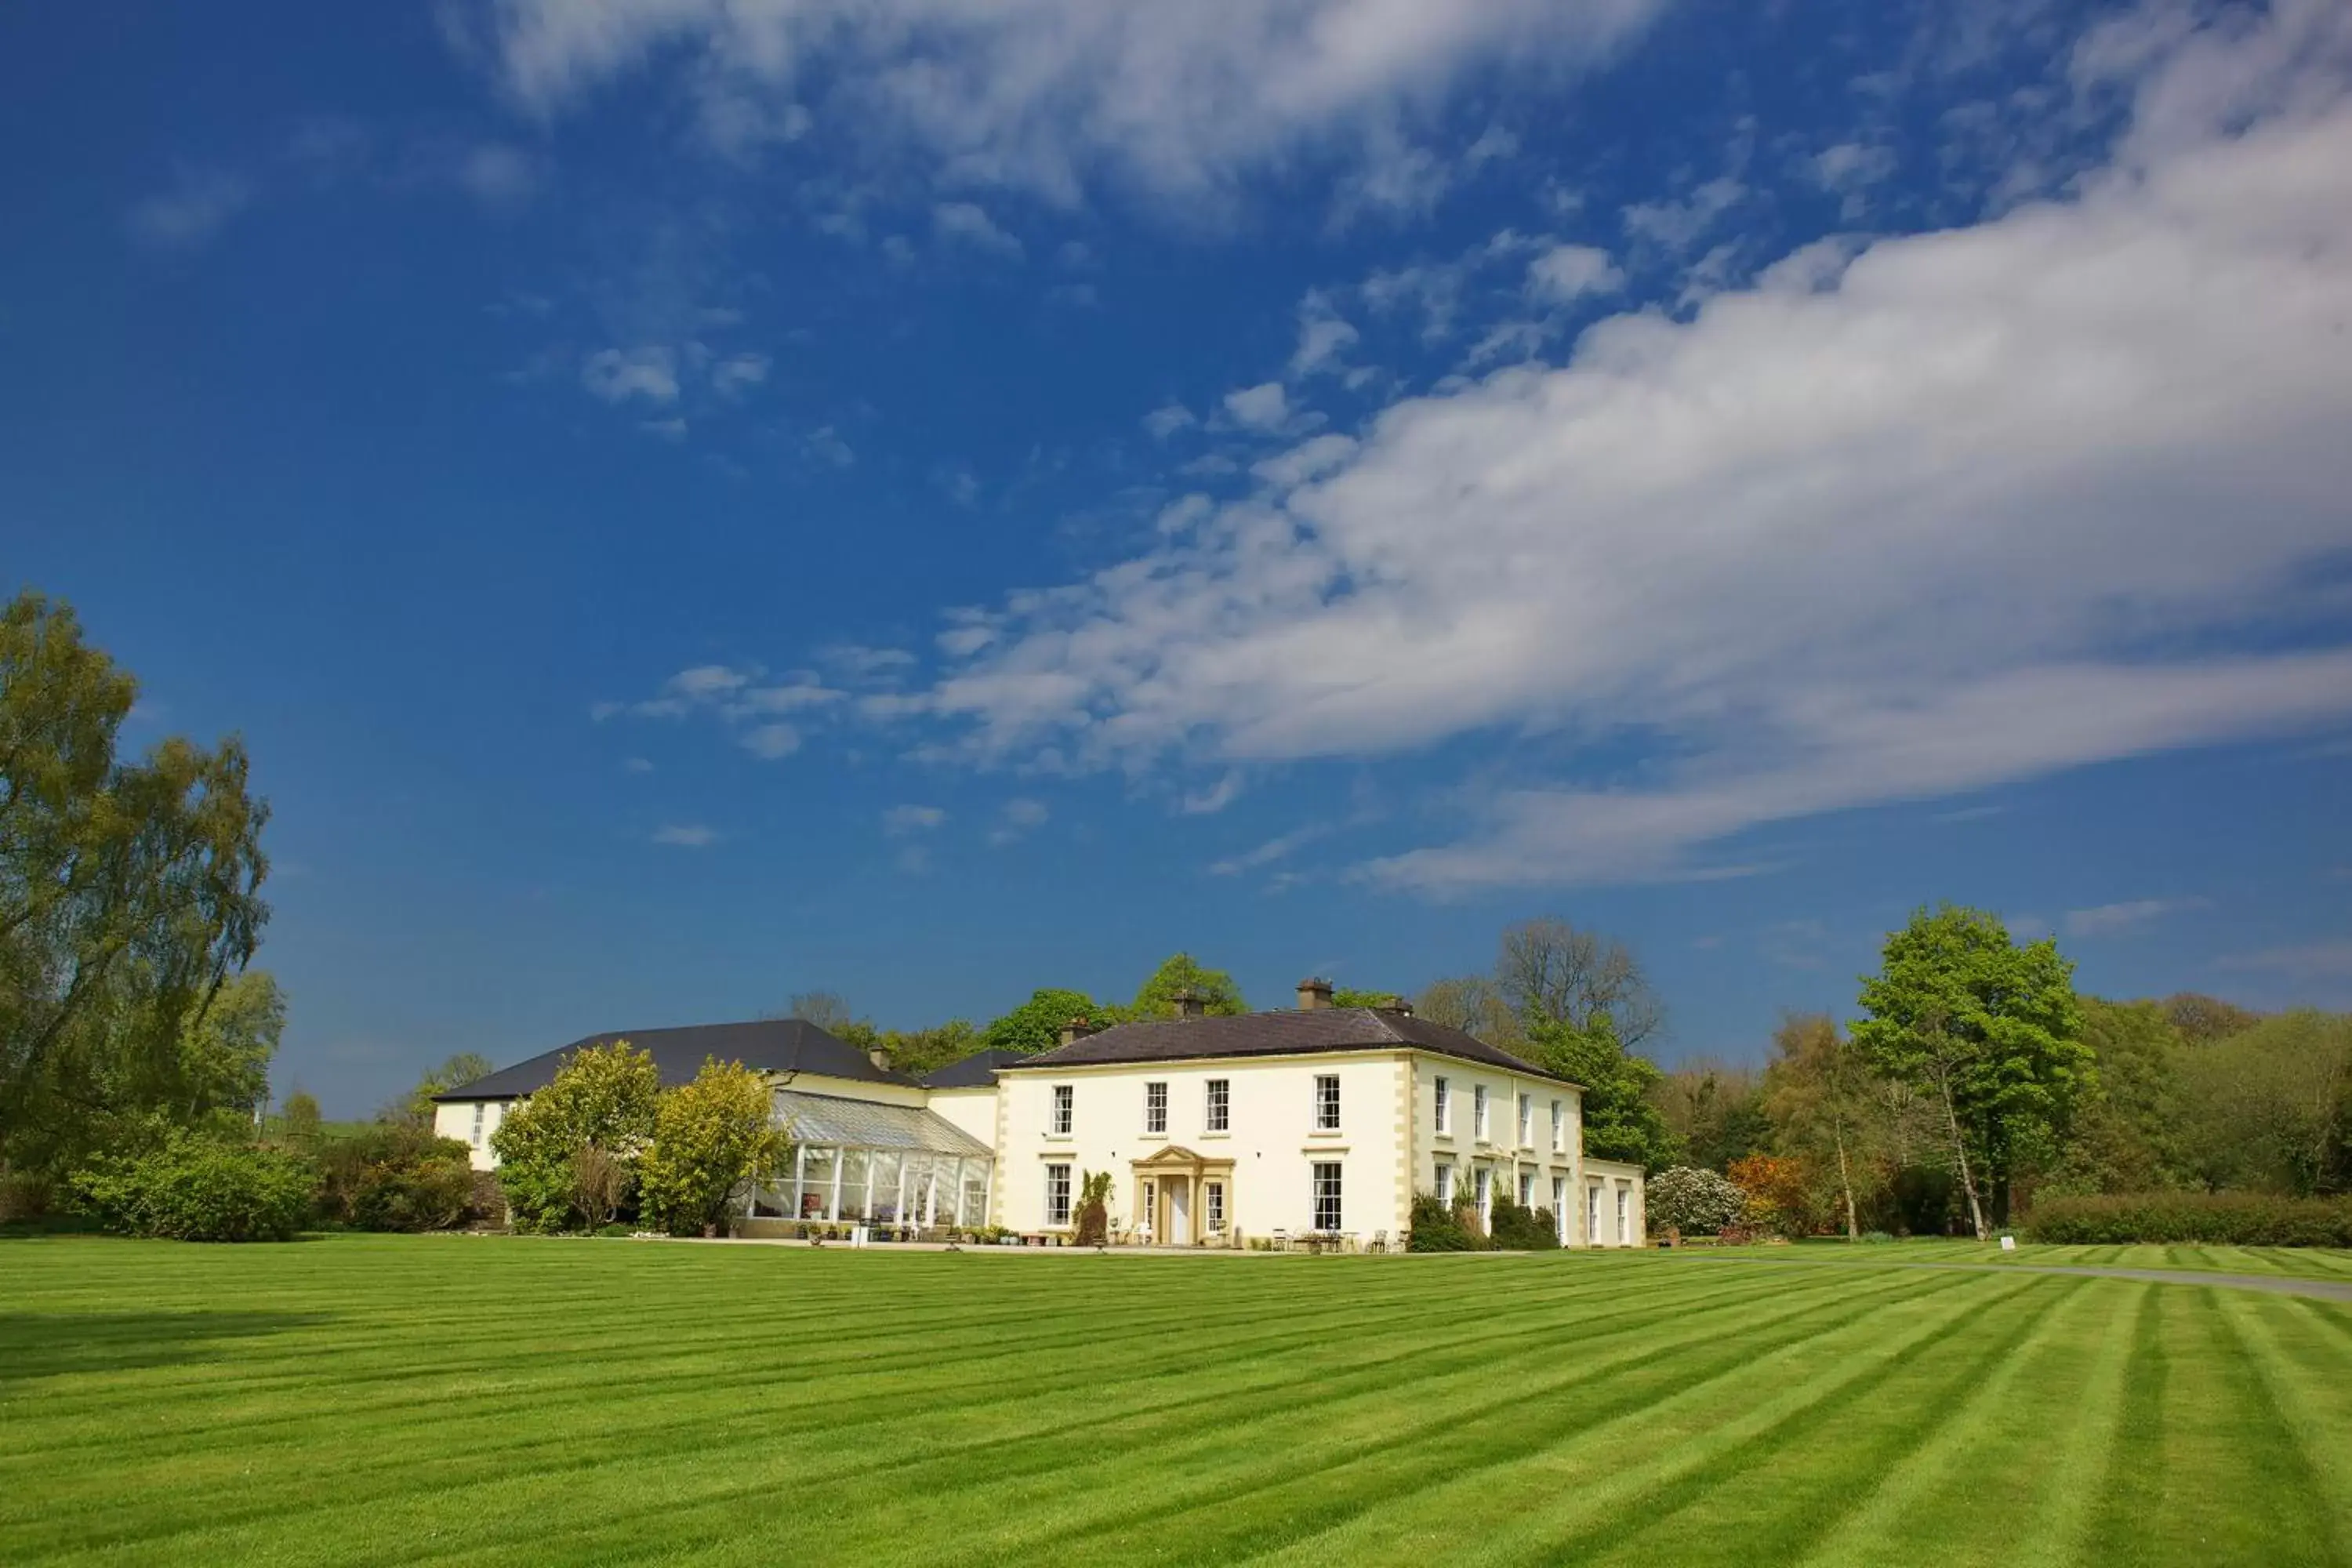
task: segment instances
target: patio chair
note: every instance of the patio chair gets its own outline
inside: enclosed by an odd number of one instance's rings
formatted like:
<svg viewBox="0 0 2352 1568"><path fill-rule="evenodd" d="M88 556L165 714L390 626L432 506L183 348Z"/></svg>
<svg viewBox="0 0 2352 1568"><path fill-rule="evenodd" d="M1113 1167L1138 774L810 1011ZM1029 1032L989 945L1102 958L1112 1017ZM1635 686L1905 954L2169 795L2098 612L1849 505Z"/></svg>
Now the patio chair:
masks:
<svg viewBox="0 0 2352 1568"><path fill-rule="evenodd" d="M1275 1228L1271 1234L1271 1246L1273 1250L1279 1252L1286 1252L1289 1248L1289 1235L1286 1228Z"/></svg>
<svg viewBox="0 0 2352 1568"><path fill-rule="evenodd" d="M1375 1232L1373 1237L1367 1247L1367 1252L1385 1253L1389 1250L1388 1233L1384 1228Z"/></svg>

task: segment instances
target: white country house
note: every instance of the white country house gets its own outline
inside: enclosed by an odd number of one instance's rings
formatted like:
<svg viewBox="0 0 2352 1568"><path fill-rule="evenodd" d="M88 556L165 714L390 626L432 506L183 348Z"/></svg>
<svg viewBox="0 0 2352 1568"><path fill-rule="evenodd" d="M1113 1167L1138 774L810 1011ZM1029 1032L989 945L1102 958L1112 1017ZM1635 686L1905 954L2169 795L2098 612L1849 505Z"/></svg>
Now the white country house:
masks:
<svg viewBox="0 0 2352 1568"><path fill-rule="evenodd" d="M768 1077L795 1152L790 1174L745 1196L745 1233L789 1233L794 1222L861 1220L934 1228L992 1226L1043 1236L1068 1232L1085 1174L1111 1172L1113 1228L1125 1238L1171 1246L1237 1247L1251 1239L1337 1237L1346 1244L1402 1243L1416 1191L1474 1204L1484 1215L1499 1197L1551 1212L1563 1246L1639 1247L1646 1234L1642 1169L1583 1153L1580 1088L1470 1035L1413 1016L1408 1006L1334 1007L1328 982L1302 982L1297 1008L1214 1018L1180 999L1179 1016L1086 1033L1074 1026L1059 1047L1034 1056L982 1051L918 1081L799 1019L595 1035L437 1097L436 1130L471 1144L478 1168L493 1166L488 1139L508 1108L547 1082L571 1051L623 1038L652 1053L665 1084L689 1080L706 1058L740 1061Z"/></svg>

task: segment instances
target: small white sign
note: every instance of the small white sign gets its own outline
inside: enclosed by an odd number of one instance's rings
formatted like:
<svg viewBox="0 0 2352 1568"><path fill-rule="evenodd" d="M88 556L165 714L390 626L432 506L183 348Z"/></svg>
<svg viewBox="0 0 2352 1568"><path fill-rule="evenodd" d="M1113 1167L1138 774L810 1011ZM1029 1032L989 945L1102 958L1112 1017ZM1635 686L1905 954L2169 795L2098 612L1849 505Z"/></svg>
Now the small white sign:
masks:
<svg viewBox="0 0 2352 1568"><path fill-rule="evenodd" d="M2016 1248L2016 1241L2013 1236L2003 1235L2000 1238L2000 1248L2005 1252L2013 1252Z"/></svg>

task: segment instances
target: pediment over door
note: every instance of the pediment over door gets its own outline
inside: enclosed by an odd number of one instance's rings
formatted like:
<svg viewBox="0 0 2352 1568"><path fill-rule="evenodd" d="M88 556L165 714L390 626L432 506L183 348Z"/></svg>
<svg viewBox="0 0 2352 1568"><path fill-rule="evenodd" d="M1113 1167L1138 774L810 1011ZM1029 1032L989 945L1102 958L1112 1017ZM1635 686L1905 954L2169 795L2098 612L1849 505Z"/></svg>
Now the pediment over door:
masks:
<svg viewBox="0 0 2352 1568"><path fill-rule="evenodd" d="M1138 1170L1157 1167L1195 1167L1204 1163L1199 1154L1183 1146L1169 1145L1146 1157L1137 1159L1132 1163Z"/></svg>

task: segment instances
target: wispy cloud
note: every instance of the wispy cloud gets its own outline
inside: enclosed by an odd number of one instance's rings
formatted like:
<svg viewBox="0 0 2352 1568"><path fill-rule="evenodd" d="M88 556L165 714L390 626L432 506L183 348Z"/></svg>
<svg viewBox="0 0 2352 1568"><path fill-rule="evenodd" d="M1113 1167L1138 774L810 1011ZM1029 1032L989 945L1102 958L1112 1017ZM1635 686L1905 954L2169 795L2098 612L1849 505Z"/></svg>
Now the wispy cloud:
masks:
<svg viewBox="0 0 2352 1568"><path fill-rule="evenodd" d="M2226 956L2218 961L2220 967L2229 970L2273 973L2296 978L2326 980L2352 978L2352 938L2274 948Z"/></svg>
<svg viewBox="0 0 2352 1568"><path fill-rule="evenodd" d="M2074 937L2100 937L2129 932L2170 914L2210 907L2208 900L2190 898L2134 900L2066 911L2063 924L2065 934Z"/></svg>
<svg viewBox="0 0 2352 1568"><path fill-rule="evenodd" d="M247 177L217 168L184 165L176 170L171 188L142 199L131 208L126 220L133 237L159 248L188 249L200 247L216 236L235 216L250 205L256 195L255 184Z"/></svg>
<svg viewBox="0 0 2352 1568"><path fill-rule="evenodd" d="M658 845L689 848L703 848L719 842L719 835L709 826L698 824L684 825L667 825L657 827L652 836L652 842Z"/></svg>
<svg viewBox="0 0 2352 1568"><path fill-rule="evenodd" d="M882 816L883 831L888 836L904 837L935 830L946 822L948 815L944 809L931 805L903 803L887 809Z"/></svg>

